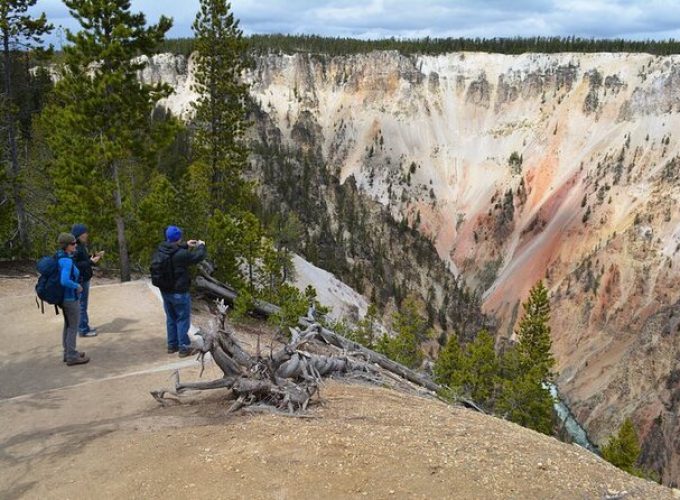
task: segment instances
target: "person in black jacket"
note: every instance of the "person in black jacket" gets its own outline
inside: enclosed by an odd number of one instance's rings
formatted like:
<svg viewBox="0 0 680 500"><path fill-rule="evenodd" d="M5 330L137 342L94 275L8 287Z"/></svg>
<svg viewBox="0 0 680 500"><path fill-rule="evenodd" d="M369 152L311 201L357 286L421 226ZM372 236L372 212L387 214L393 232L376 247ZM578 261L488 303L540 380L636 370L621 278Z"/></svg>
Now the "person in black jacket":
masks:
<svg viewBox="0 0 680 500"><path fill-rule="evenodd" d="M159 246L158 252L166 255L171 259L173 278L174 283L172 289L161 289L166 318L167 338L167 353L174 353L179 351L179 357L185 357L194 354L188 334L191 323L191 298L189 292L191 280L189 266L197 264L206 258L207 252L205 242L198 240L191 240L182 243L182 232L177 226L170 226L165 231L166 241Z"/></svg>
<svg viewBox="0 0 680 500"><path fill-rule="evenodd" d="M90 327L89 322L88 309L90 285L90 281L93 275L93 265L97 264L103 255L103 252L93 255L90 254L87 246L89 237L88 229L86 225L82 224L74 224L71 232L75 237L77 241L77 245L73 260L80 273L80 284L82 287L82 291L80 295L80 319L78 327L78 333L80 337L92 337L97 335L96 329Z"/></svg>

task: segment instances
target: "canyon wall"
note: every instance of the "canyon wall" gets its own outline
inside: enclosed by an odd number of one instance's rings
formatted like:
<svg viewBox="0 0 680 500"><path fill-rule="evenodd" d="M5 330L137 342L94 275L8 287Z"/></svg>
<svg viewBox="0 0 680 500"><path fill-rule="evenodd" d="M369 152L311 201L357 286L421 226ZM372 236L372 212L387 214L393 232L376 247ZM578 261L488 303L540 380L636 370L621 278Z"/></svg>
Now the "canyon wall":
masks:
<svg viewBox="0 0 680 500"><path fill-rule="evenodd" d="M643 437L644 462L662 472L665 484L680 482L680 344L680 148L680 56L663 57L640 54L528 54L515 56L479 53L456 53L438 56L404 56L392 51L339 57L305 54L260 56L249 76L257 130L276 131L276 141L288 151L316 150L324 166L344 184L351 178L358 193L430 239L448 267L482 295L484 309L498 318L498 338L510 337L528 289L542 278L551 291L553 345L559 371L558 387L595 442L603 442L627 416L632 416ZM171 83L177 90L164 104L179 116L190 117L192 63L183 57L163 54L153 57L141 78Z"/></svg>

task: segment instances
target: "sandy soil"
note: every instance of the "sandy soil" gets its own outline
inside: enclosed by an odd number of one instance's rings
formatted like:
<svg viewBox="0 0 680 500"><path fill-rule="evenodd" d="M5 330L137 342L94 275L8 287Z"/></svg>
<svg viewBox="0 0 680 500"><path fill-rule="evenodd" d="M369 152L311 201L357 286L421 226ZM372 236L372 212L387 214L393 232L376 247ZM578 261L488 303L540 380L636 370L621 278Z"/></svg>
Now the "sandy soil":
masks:
<svg viewBox="0 0 680 500"><path fill-rule="evenodd" d="M369 386L331 382L322 387L321 400L304 419L279 415L242 413L228 415L223 392L187 396L181 404L161 408L149 395L150 390L171 385L170 374L178 368L183 379L197 379L199 367L194 360L181 360L164 352L163 315L158 301L145 283L94 287L91 314L102 327L100 337L78 341L94 358L89 366L68 368L61 363L54 321L26 309L28 298L15 293L0 299L0 315L23 332L20 337L8 328L0 329L0 415L0 498L345 498L601 498L627 492L624 498L674 498L671 490L628 476L586 451L534 433L507 422L443 404L435 400ZM258 327L251 325L241 331L252 347ZM219 377L219 369L209 364L204 377Z"/></svg>

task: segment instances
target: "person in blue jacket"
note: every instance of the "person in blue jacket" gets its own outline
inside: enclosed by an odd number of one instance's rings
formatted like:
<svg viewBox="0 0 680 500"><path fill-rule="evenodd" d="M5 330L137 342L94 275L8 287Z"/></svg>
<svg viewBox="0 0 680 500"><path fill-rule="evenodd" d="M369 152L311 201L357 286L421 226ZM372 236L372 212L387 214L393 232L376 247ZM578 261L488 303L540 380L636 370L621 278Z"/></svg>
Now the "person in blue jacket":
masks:
<svg viewBox="0 0 680 500"><path fill-rule="evenodd" d="M76 350L80 310L79 295L82 291L82 287L79 283L80 274L72 259L76 249L77 241L72 233L61 233L58 238L59 249L57 253L61 285L64 289L64 299L61 305L64 321L62 340L64 355L63 360L70 366L88 363L90 358Z"/></svg>

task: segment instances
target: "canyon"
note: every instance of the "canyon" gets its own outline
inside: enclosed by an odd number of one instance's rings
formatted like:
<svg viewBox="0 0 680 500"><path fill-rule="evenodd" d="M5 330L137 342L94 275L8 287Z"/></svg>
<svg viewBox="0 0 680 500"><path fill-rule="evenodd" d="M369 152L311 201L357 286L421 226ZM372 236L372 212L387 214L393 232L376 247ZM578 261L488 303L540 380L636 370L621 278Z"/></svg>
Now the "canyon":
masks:
<svg viewBox="0 0 680 500"><path fill-rule="evenodd" d="M393 51L371 53L333 57L320 54L273 54L257 57L248 76L254 119L253 142L266 137L282 151L314 154L322 168L374 206L378 206L428 239L448 270L478 292L484 312L494 319L499 343L511 337L529 288L542 279L551 292L553 350L557 361L559 391L594 443L602 443L631 415L643 440L643 464L660 472L665 485L680 483L680 286L680 75L680 56L661 57L646 54L574 53L506 55L468 52L433 56L406 56ZM192 58L171 54L154 55L139 78L169 83L176 91L162 104L180 117L190 118L194 99ZM433 279L433 299L442 302L447 290ZM266 151L254 162L267 163Z"/></svg>

